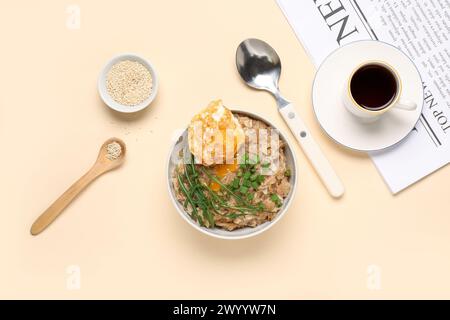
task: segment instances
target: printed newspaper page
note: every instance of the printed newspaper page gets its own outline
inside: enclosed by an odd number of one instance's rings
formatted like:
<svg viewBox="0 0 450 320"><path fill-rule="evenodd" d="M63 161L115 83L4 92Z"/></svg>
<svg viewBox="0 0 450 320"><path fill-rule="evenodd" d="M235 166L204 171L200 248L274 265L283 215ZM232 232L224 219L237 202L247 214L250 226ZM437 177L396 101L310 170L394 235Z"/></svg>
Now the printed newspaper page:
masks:
<svg viewBox="0 0 450 320"><path fill-rule="evenodd" d="M395 45L408 55L416 65L422 77L424 88L424 106L422 114L416 126L409 136L399 144L387 150L370 153L371 157L380 173L393 193L397 193L410 185L449 163L450 157L450 0L278 0L279 5L296 34L317 67L333 51L341 46L357 40L370 39L382 41Z"/></svg>

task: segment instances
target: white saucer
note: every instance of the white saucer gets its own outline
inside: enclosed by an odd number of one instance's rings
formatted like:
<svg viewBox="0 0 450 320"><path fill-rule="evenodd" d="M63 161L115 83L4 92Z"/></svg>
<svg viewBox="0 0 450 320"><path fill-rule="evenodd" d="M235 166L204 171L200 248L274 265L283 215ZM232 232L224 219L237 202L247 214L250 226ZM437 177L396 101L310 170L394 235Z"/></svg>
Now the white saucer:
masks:
<svg viewBox="0 0 450 320"><path fill-rule="evenodd" d="M315 114L321 126L332 139L346 147L360 151L374 151L384 149L397 143L407 136L414 127L419 119L423 105L423 90L421 77L413 62L401 51L395 47L380 41L365 40L351 43L340 48L329 55L321 65L316 74L313 86L312 97ZM362 63L369 60L379 60L387 62L397 70L400 76L403 88L401 98L417 103L418 108L413 111L398 110L394 108L382 115L380 119L370 124L363 123L346 109L342 103L343 90L353 69Z"/></svg>

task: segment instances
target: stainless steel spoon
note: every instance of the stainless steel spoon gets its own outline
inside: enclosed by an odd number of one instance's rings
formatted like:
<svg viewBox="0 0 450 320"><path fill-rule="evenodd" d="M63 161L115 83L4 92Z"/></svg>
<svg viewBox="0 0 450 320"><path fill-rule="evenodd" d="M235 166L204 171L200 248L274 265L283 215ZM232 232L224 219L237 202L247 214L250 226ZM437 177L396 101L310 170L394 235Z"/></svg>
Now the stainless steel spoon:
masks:
<svg viewBox="0 0 450 320"><path fill-rule="evenodd" d="M279 56L273 48L262 40L256 39L247 39L238 46L236 53L236 63L238 71L243 80L251 87L261 90L265 90L271 93L276 99L279 111L299 143L307 157L331 195L336 198L341 197L344 193L344 186L332 167L309 132L309 131L295 110L294 105L285 99L281 94L278 87L279 78L281 73L281 64Z"/></svg>

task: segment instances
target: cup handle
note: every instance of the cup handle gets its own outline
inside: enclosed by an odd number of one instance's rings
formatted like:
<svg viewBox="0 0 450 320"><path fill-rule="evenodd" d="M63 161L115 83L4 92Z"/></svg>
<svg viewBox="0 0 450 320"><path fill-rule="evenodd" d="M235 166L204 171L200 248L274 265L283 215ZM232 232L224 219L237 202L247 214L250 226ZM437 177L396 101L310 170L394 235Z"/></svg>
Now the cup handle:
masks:
<svg viewBox="0 0 450 320"><path fill-rule="evenodd" d="M399 108L397 109L412 111L416 109L417 108L417 104L409 100L400 100L395 104L395 108Z"/></svg>

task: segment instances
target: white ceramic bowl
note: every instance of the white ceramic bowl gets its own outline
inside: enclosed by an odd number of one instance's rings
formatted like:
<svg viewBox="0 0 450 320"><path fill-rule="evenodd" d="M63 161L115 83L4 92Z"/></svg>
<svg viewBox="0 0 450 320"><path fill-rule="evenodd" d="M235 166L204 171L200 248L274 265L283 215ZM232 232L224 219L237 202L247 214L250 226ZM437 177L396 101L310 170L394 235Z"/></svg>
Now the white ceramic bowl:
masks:
<svg viewBox="0 0 450 320"><path fill-rule="evenodd" d="M98 81L98 89L100 96L106 105L112 109L119 112L126 113L132 113L140 111L144 109L149 106L156 96L158 89L158 78L155 70L152 64L147 60L137 55L129 53L125 53L114 57L105 65L100 74ZM109 94L106 85L106 78L108 73L112 66L119 62L125 60L135 61L138 62L145 66L149 71L152 77L152 90L150 96L140 104L132 106L123 105L115 101Z"/></svg>
<svg viewBox="0 0 450 320"><path fill-rule="evenodd" d="M295 155L291 144L279 130L280 139L286 143L285 150L287 165L287 167L291 169L291 189L282 206L274 219L271 221L266 222L254 228L248 227L231 231L218 228L210 228L202 227L190 217L181 204L177 201L172 181L172 174L177 164L173 159L177 158L176 153L183 149L183 146L188 143L187 134L187 130L184 131L175 142L172 146L170 150L167 168L167 180L170 197L175 207L182 218L190 225L199 231L210 236L218 238L230 240L247 238L258 235L267 230L277 223L284 215L288 209L294 197L297 183L297 172ZM233 109L232 112L250 117L264 122L271 127L277 129L273 124L259 116L249 112Z"/></svg>

